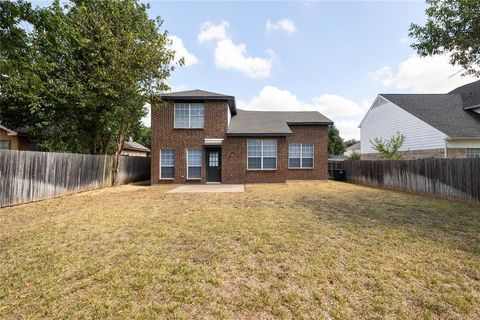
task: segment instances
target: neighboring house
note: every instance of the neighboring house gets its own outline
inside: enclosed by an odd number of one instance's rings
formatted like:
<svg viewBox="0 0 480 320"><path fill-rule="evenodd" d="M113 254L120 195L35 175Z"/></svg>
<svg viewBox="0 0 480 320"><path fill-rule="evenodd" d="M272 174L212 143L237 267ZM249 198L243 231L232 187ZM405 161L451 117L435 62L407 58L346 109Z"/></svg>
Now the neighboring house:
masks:
<svg viewBox="0 0 480 320"><path fill-rule="evenodd" d="M400 150L403 154L405 159L414 159L430 157L441 158L465 158L480 157L480 80L457 88L446 94L379 94L359 126L361 130L361 151L362 159L374 159L379 158L370 141L376 138L389 139L398 132L406 136L405 141Z"/></svg>
<svg viewBox="0 0 480 320"><path fill-rule="evenodd" d="M10 129L0 124L0 149L7 150L31 150L31 144L27 137L27 133L25 129Z"/></svg>
<svg viewBox="0 0 480 320"><path fill-rule="evenodd" d="M121 155L128 156L134 156L147 157L151 150L142 145L132 140L129 140L124 142L123 147L123 151L122 149Z"/></svg>
<svg viewBox="0 0 480 320"><path fill-rule="evenodd" d="M328 126L333 122L318 112L279 112L245 111L236 109L235 97L199 90L165 94L161 97L165 104L160 108L152 108L152 163L151 178L152 184L163 183L204 183L209 182L236 183L281 182L297 179L327 179L327 164Z"/></svg>
<svg viewBox="0 0 480 320"><path fill-rule="evenodd" d="M360 154L361 152L361 142L359 141L350 146L346 148L346 150L344 154L345 157L349 157L353 154L356 153Z"/></svg>

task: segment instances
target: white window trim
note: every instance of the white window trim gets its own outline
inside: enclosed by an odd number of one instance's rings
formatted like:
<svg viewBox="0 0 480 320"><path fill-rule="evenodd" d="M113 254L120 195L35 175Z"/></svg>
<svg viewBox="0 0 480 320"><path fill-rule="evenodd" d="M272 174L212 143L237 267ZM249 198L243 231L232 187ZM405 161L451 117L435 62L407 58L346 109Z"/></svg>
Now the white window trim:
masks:
<svg viewBox="0 0 480 320"><path fill-rule="evenodd" d="M162 167L171 167L175 168L176 158L176 154L175 149L160 149L160 153L159 162L160 163L159 170L160 171L159 174L160 180L174 180L175 178L175 169L174 172L174 177L172 178L162 178L161 173L161 171ZM162 166L161 159L162 157L162 150L174 150L174 154L175 158L174 165L172 166Z"/></svg>
<svg viewBox="0 0 480 320"><path fill-rule="evenodd" d="M278 143L276 139L249 139L251 140L247 140L247 171L274 171L278 169ZM254 168L250 169L248 166L249 162L248 161L249 158L259 158L257 157L249 157L248 154L248 141L261 141L261 154L260 159L261 157L261 168ZM276 145L275 164L275 168L263 168L263 157L264 159L263 152L263 142L268 140L269 141L275 141Z"/></svg>
<svg viewBox="0 0 480 320"><path fill-rule="evenodd" d="M203 162L203 153L202 149L196 148L187 148L186 151L186 158L187 176L187 180L202 180L202 173L200 170L200 177L198 178L190 178L189 175L189 167L198 167L202 168ZM188 161L188 156L189 150L199 150L201 155L200 160L201 158L201 161L200 166L189 166Z"/></svg>
<svg viewBox="0 0 480 320"><path fill-rule="evenodd" d="M191 125L191 104L193 103L182 103L188 105L188 127L177 127L176 124L176 109L177 103L174 104L174 129L191 129L195 130L204 129L205 125L205 103L200 102L196 102L203 104L204 110L203 122L202 127L196 127L192 128Z"/></svg>
<svg viewBox="0 0 480 320"><path fill-rule="evenodd" d="M315 165L314 164L315 156L315 152L314 143L305 143L293 142L289 144L288 149L288 160L287 158L288 169L295 170L309 170L314 169ZM293 144L300 144L300 167L290 167L290 145ZM304 167L302 166L303 152L303 145L306 144L312 144L312 150L313 154L312 159L312 166L310 167ZM309 159L311 158L307 158L305 159Z"/></svg>

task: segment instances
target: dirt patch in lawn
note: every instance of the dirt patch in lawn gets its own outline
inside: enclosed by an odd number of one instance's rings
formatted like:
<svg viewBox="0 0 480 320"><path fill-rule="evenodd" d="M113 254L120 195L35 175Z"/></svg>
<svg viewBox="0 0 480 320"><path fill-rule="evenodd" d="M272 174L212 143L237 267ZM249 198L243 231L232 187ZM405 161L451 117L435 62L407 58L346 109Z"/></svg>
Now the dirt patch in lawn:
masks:
<svg viewBox="0 0 480 320"><path fill-rule="evenodd" d="M443 318L480 318L480 206L334 182L292 182L287 184L247 185L245 193L219 194L166 194L167 186L129 186L93 191L25 205L0 209L0 318L126 318L240 318L259 319L282 318L368 319Z"/></svg>

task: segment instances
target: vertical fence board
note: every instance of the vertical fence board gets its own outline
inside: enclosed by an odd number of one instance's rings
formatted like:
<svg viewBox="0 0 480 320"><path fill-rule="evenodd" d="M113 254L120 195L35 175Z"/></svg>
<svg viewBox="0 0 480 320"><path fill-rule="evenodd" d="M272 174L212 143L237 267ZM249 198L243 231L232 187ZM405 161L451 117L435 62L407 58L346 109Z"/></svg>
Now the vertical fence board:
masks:
<svg viewBox="0 0 480 320"><path fill-rule="evenodd" d="M475 201L480 201L480 159L442 159L426 158L428 159L410 160L387 160L369 161L365 160L349 161L344 162L347 180L354 183L430 194L437 196L455 199Z"/></svg>
<svg viewBox="0 0 480 320"><path fill-rule="evenodd" d="M23 151L0 150L0 207L40 200L77 192L110 186L111 174L112 156L80 154L71 154ZM150 157L136 157L120 156L117 185L126 184L132 182L150 179Z"/></svg>

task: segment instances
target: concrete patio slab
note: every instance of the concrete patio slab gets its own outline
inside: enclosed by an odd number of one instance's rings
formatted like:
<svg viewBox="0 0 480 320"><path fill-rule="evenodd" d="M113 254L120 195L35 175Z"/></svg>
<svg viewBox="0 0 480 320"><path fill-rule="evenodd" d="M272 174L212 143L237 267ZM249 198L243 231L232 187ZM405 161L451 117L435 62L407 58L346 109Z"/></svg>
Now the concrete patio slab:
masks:
<svg viewBox="0 0 480 320"><path fill-rule="evenodd" d="M182 185L175 188L171 190L167 191L167 193L225 193L244 192L244 185L242 184L203 184L199 185Z"/></svg>

